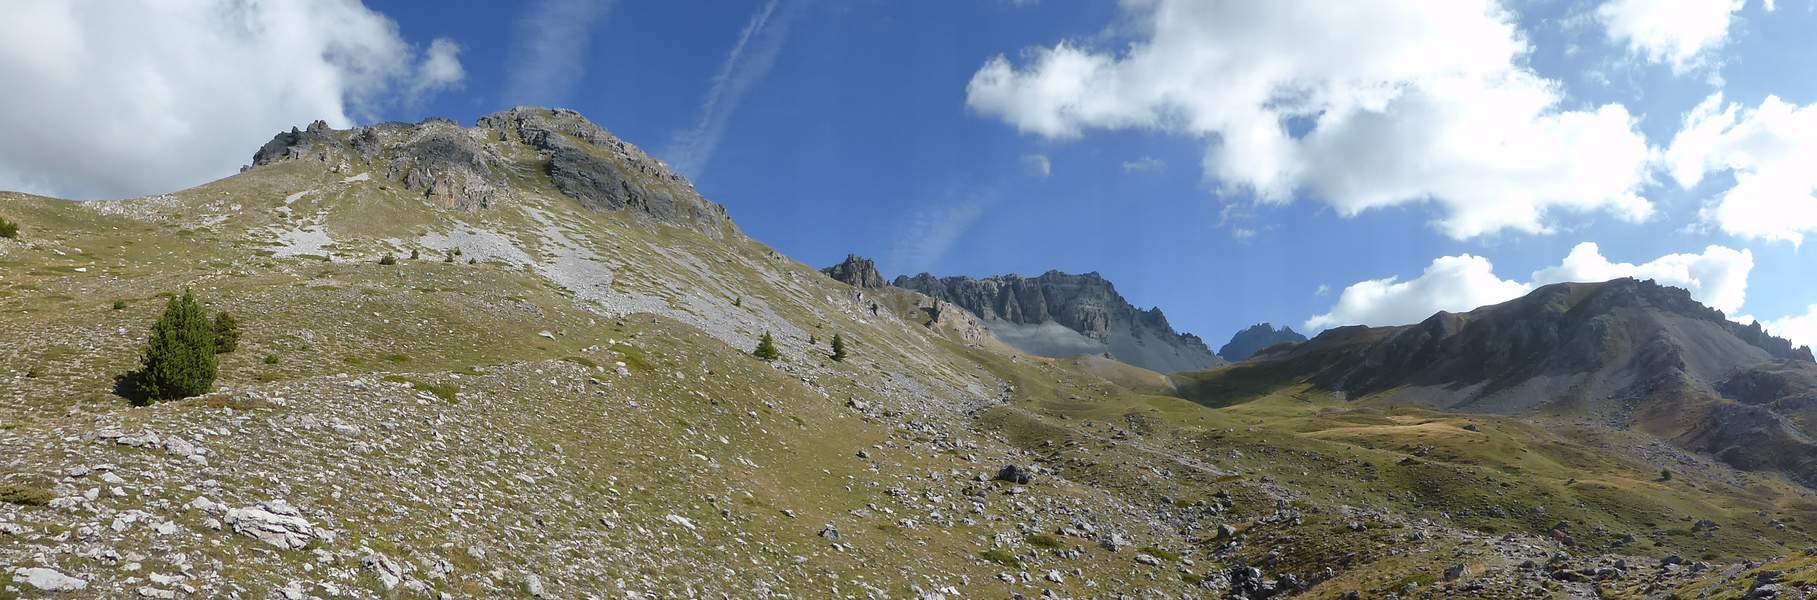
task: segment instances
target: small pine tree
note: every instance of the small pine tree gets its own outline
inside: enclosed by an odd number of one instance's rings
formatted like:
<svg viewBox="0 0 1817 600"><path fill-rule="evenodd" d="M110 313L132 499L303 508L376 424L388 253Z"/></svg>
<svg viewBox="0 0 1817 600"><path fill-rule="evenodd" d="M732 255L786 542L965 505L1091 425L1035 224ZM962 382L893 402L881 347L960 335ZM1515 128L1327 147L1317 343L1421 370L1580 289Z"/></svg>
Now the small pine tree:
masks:
<svg viewBox="0 0 1817 600"><path fill-rule="evenodd" d="M759 343L753 352L754 356L762 360L769 361L773 361L779 358L780 354L774 344L773 338L770 333L765 332L761 338Z"/></svg>
<svg viewBox="0 0 1817 600"><path fill-rule="evenodd" d="M1673 477L1672 472L1668 469L1662 469L1660 476L1661 481L1671 481Z"/></svg>
<svg viewBox="0 0 1817 600"><path fill-rule="evenodd" d="M451 263L455 262L455 254L453 250L449 250L446 255L443 262L447 263Z"/></svg>
<svg viewBox="0 0 1817 600"><path fill-rule="evenodd" d="M215 344L215 353L230 353L236 351L240 333L237 325L237 321L230 313L220 312L214 320Z"/></svg>
<svg viewBox="0 0 1817 600"><path fill-rule="evenodd" d="M463 253L460 247L454 247L452 253L456 256L461 256Z"/></svg>
<svg viewBox="0 0 1817 600"><path fill-rule="evenodd" d="M831 358L835 361L843 361L847 356L846 347L842 335L836 333L831 342L832 353Z"/></svg>
<svg viewBox="0 0 1817 600"><path fill-rule="evenodd" d="M127 303L123 300L115 300L112 305L112 310L125 310L127 307Z"/></svg>
<svg viewBox="0 0 1817 600"><path fill-rule="evenodd" d="M387 253L379 260L378 264L383 265L395 265L397 261L394 255Z"/></svg>
<svg viewBox="0 0 1817 600"><path fill-rule="evenodd" d="M809 345L817 345L818 341L817 336L810 334Z"/></svg>
<svg viewBox="0 0 1817 600"><path fill-rule="evenodd" d="M742 307L742 297L736 297L733 303L733 307Z"/></svg>
<svg viewBox="0 0 1817 600"><path fill-rule="evenodd" d="M412 248L410 256L410 260L419 260L420 256L419 250L416 248Z"/></svg>
<svg viewBox="0 0 1817 600"><path fill-rule="evenodd" d="M18 237L18 225L15 223L4 218L0 218L0 238L5 238L14 239Z"/></svg>
<svg viewBox="0 0 1817 600"><path fill-rule="evenodd" d="M148 400L178 399L202 394L210 389L217 374L214 329L200 305L189 291L185 290L182 296L170 299L162 316L154 325L142 359L142 368L137 374L137 390Z"/></svg>

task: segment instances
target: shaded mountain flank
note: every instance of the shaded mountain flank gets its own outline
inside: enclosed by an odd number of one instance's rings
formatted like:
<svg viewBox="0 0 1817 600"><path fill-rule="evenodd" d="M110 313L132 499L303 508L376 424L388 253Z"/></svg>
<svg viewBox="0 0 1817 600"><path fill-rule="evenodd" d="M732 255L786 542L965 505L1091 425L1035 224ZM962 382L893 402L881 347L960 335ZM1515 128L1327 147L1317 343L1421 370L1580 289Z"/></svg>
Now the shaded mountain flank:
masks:
<svg viewBox="0 0 1817 600"><path fill-rule="evenodd" d="M1329 329L1304 344L1272 350L1226 370L1181 378L1183 395L1202 402L1228 404L1265 389L1304 383L1357 400L1420 405L1443 410L1511 415L1536 415L1599 423L1641 431L1714 456L1744 470L1780 470L1806 486L1817 486L1817 445L1809 434L1817 429L1817 367L1809 350L1768 334L1757 324L1741 325L1692 299L1687 291L1630 278L1598 283L1567 283L1544 286L1521 298L1463 313L1440 312L1418 324L1393 327L1352 326Z"/></svg>
<svg viewBox="0 0 1817 600"><path fill-rule="evenodd" d="M1305 336L1295 331L1289 326L1283 326L1277 330L1271 323L1264 322L1244 329L1234 334L1231 340L1218 350L1217 354L1226 361L1235 362L1244 360L1263 350L1279 344L1292 344L1308 341Z"/></svg>
<svg viewBox="0 0 1817 600"><path fill-rule="evenodd" d="M1175 332L1159 308L1138 310L1117 293L1111 283L1096 272L1075 275L1052 271L1029 279L1012 274L977 279L962 276L941 278L925 273L898 277L892 284L959 305L982 318L998 339L1021 351L1043 356L1062 357L1086 354L1106 354L1125 363L1164 373L1202 369L1224 364L1196 335Z"/></svg>

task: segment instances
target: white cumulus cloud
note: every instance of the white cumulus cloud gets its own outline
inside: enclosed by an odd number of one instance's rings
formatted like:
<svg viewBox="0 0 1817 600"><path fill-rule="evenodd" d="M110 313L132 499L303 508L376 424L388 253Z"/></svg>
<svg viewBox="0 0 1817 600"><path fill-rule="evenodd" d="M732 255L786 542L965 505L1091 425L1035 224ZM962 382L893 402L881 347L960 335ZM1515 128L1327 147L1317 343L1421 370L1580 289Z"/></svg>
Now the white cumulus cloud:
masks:
<svg viewBox="0 0 1817 600"><path fill-rule="evenodd" d="M1629 53L1655 64L1669 64L1675 73L1681 73L1705 64L1710 53L1726 43L1733 15L1744 7L1744 0L1679 0L1668 2L1656 0L1610 0L1597 7L1596 16L1611 41L1625 45Z"/></svg>
<svg viewBox="0 0 1817 600"><path fill-rule="evenodd" d="M1810 346L1817 347L1817 304L1808 306L1805 313L1791 315L1778 319L1760 322L1762 326L1773 335L1791 340L1796 345Z"/></svg>
<svg viewBox="0 0 1817 600"><path fill-rule="evenodd" d="M1344 289L1331 309L1306 321L1306 328L1314 331L1344 325L1398 325L1418 322L1439 311L1460 312L1517 298L1542 285L1565 282L1595 282L1624 277L1647 279L1688 290L1694 299L1724 312L1735 312L1744 304L1748 275L1754 266L1752 252L1713 245L1698 254L1684 253L1670 254L1642 264L1612 262L1603 256L1595 242L1578 244L1559 264L1538 270L1526 281L1503 279L1495 274L1492 263L1485 258L1467 254L1436 258L1420 276L1403 281L1396 277L1361 281Z"/></svg>
<svg viewBox="0 0 1817 600"><path fill-rule="evenodd" d="M1175 0L1133 0L1122 5L1139 32L1124 50L1100 50L1069 41L1028 51L1018 63L1003 55L988 59L967 85L967 104L974 112L1003 120L1021 131L1051 138L1074 138L1096 128L1157 130L1207 139L1203 174L1220 188L1250 191L1263 202L1287 202L1302 190L1349 216L1374 208L1413 202L1433 202L1441 211L1435 226L1456 239L1506 230L1550 232L1553 213L1603 211L1633 222L1651 217L1653 204L1639 195L1655 153L1619 103L1566 111L1560 86L1524 66L1530 48L1511 14L1492 0L1367 1L1320 3Z"/></svg>
<svg viewBox="0 0 1817 600"><path fill-rule="evenodd" d="M1720 93L1709 96L1686 115L1682 127L1664 154L1671 176L1684 188L1696 187L1709 173L1732 173L1734 184L1709 202L1701 212L1703 220L1734 236L1800 244L1807 232L1817 231L1817 170L1811 167L1817 164L1817 105L1797 106L1770 95L1757 107L1749 110L1736 103L1725 103Z"/></svg>
<svg viewBox="0 0 1817 600"><path fill-rule="evenodd" d="M463 77L454 43L438 40L428 48L426 62L399 34L395 22L353 0L293 2L215 0L177 3L79 2L9 3L0 22L0 81L11 83L0 97L0 188L83 199L132 196L176 190L232 173L277 132L321 118L340 128L372 116L381 105L452 86Z"/></svg>

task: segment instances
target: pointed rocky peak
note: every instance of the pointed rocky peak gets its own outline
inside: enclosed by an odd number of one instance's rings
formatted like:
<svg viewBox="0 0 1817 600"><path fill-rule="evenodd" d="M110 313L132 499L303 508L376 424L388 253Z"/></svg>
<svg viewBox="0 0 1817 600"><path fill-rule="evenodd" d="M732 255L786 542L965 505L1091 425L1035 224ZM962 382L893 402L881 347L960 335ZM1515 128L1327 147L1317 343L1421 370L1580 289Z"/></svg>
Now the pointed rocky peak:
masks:
<svg viewBox="0 0 1817 600"><path fill-rule="evenodd" d="M1236 362L1249 358L1264 350L1280 344L1293 344L1308 341L1305 336L1295 331L1289 326L1284 326L1278 329L1268 322L1251 326L1236 333L1229 342L1219 349L1218 355L1227 361Z"/></svg>
<svg viewBox="0 0 1817 600"><path fill-rule="evenodd" d="M876 268L874 261L849 253L845 260L839 264L821 269L821 271L834 279L855 287L864 288L880 288L888 285Z"/></svg>

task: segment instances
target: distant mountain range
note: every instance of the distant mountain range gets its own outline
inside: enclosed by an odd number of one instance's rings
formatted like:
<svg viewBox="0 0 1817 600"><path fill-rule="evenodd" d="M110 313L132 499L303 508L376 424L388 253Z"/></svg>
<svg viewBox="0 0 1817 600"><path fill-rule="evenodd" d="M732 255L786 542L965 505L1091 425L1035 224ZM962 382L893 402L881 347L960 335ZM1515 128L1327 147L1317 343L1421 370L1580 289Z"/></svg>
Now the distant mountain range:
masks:
<svg viewBox="0 0 1817 600"><path fill-rule="evenodd" d="M1162 373L1196 370L1218 366L1226 362L1213 353L1199 337L1174 331L1159 308L1140 310L1129 303L1099 273L1073 274L1051 271L1030 279L1012 274L976 279L969 277L938 277L925 273L911 277L899 276L892 285L912 290L961 306L982 318L998 339L1015 348L1032 354L1060 357L1101 353L1126 363Z"/></svg>
<svg viewBox="0 0 1817 600"><path fill-rule="evenodd" d="M1308 341L1305 336L1295 331L1289 326L1284 326L1278 329L1274 328L1272 324L1264 322L1242 330L1235 334L1229 342L1219 349L1218 355L1226 361L1237 362L1246 359L1263 350L1279 344L1288 343L1298 343Z"/></svg>

